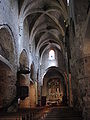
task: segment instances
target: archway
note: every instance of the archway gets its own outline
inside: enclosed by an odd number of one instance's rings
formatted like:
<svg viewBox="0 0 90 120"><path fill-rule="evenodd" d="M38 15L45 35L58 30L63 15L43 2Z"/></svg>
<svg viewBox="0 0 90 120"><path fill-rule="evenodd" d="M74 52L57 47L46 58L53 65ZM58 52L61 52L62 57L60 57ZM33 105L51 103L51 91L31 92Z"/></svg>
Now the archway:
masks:
<svg viewBox="0 0 90 120"><path fill-rule="evenodd" d="M15 48L14 48L15 46L13 36L11 31L7 26L5 27L6 26L1 26L0 33L0 108L3 109L7 111L9 107L13 105L14 104L13 102L16 97L16 87L15 82L16 84L15 68Z"/></svg>
<svg viewBox="0 0 90 120"><path fill-rule="evenodd" d="M62 105L60 104L66 105L67 103L67 94L66 85L63 74L59 71L57 67L51 67L51 69L50 67L44 76L43 80L42 93L41 102L42 106L45 105Z"/></svg>
<svg viewBox="0 0 90 120"><path fill-rule="evenodd" d="M10 29L7 27L8 28L2 27L0 30L0 55L1 55L10 62L11 65L12 63L12 66L15 62L15 47L14 49L15 46L12 33Z"/></svg>

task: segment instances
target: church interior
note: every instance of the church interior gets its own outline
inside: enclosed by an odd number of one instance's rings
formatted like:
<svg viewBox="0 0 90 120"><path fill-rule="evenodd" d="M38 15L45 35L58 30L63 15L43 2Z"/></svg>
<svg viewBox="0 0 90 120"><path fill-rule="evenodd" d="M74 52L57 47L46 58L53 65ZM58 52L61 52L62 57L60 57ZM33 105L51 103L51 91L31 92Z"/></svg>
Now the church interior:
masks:
<svg viewBox="0 0 90 120"><path fill-rule="evenodd" d="M0 120L90 120L90 0L0 0Z"/></svg>

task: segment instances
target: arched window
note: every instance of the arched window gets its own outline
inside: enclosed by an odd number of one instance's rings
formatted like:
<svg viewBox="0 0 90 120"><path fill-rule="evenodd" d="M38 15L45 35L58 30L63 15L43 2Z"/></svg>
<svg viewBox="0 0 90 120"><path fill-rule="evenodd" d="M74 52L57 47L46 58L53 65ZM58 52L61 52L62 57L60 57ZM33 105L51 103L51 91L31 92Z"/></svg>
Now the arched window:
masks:
<svg viewBox="0 0 90 120"><path fill-rule="evenodd" d="M49 60L54 60L55 58L55 51L54 50L50 50L49 53Z"/></svg>
<svg viewBox="0 0 90 120"><path fill-rule="evenodd" d="M67 0L67 6L69 6L69 0Z"/></svg>

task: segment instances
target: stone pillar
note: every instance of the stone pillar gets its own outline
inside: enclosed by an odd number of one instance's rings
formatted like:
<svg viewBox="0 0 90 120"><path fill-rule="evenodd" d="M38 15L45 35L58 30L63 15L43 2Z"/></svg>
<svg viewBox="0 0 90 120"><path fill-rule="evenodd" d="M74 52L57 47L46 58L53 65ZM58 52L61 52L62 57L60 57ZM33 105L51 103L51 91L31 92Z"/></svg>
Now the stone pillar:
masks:
<svg viewBox="0 0 90 120"><path fill-rule="evenodd" d="M85 105L86 111L85 111L87 115L87 120L89 120L90 118L90 55L88 56L86 56L84 60L85 60L85 66L84 64L85 70L85 84L86 82L85 91L85 97L83 99L85 103Z"/></svg>
<svg viewBox="0 0 90 120"><path fill-rule="evenodd" d="M28 98L27 96L24 100L20 100L20 104L19 107L22 108L30 108L30 96L28 94ZM26 75L21 75L20 78L20 86L27 86L29 88L30 83L28 79L28 76ZM29 91L30 93L30 88Z"/></svg>
<svg viewBox="0 0 90 120"><path fill-rule="evenodd" d="M36 95L35 84L31 82L30 83L30 95L29 93L30 99L30 108L34 108L36 105Z"/></svg>
<svg viewBox="0 0 90 120"><path fill-rule="evenodd" d="M86 21L85 26L84 33L85 31L84 36L84 42L83 46L84 60L84 74L85 80L84 78L85 84L85 91L84 89L85 93L84 91L85 95L83 98L84 103L85 107L83 111L83 114L84 112L83 116L85 116L84 113L85 115L86 113L86 118L84 119L90 120L90 10L89 10Z"/></svg>

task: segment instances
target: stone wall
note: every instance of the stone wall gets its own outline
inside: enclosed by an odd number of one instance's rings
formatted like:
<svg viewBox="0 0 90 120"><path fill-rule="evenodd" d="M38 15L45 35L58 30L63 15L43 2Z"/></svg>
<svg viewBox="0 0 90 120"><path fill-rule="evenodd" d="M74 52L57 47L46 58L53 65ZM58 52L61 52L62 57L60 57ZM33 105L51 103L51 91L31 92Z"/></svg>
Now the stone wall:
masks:
<svg viewBox="0 0 90 120"><path fill-rule="evenodd" d="M11 64L12 68L11 73L12 71L13 77L8 75L5 71L7 71L7 70L6 66L4 70L5 74L6 75L2 74L2 68L0 76L1 75L6 76L6 79L5 77L3 81L1 76L0 80L2 83L0 82L1 91L2 91L4 92L3 96L7 102L6 104L2 103L1 107L8 107L14 99L15 97L16 99L16 86L17 76L17 72L20 66L19 61L20 55L23 49L25 49L27 53L28 57L29 55L29 33L28 28L27 21L24 21L23 25L23 29L24 29L22 34L20 34L19 23L19 14L18 5L18 1L12 0L1 0L0 3L0 55L1 55ZM4 86L6 88L5 91L4 91L3 90ZM0 69L1 67L1 62L0 60ZM26 67L29 67L29 63L28 61L28 66ZM8 79L7 75L8 76L10 77ZM28 60L30 59L28 58L27 58ZM21 36L21 40L20 38ZM3 97L2 99L4 99ZM28 77L27 78L28 80ZM28 84L29 86L29 83ZM2 101L3 103L3 100Z"/></svg>
<svg viewBox="0 0 90 120"><path fill-rule="evenodd" d="M82 1L74 1L73 4L73 12L71 17L72 17L70 24L70 44L71 56L70 63L71 69L72 81L73 97L73 105L83 111L83 116L85 120L88 112L86 108L86 105L87 103L90 104L90 100L89 102L90 97L86 94L88 94L89 87L90 75L89 77L90 71L89 69L90 67L89 57L90 53L90 46L89 39L90 39L89 37L87 41L86 34L90 32L90 31L88 31L87 32L88 27L87 24L89 24L89 12L88 14L86 13L88 6L88 2L84 0ZM85 114L86 112L87 114Z"/></svg>
<svg viewBox="0 0 90 120"><path fill-rule="evenodd" d="M45 75L46 71L48 68L53 66L60 67L60 70L64 71L65 69L65 65L64 61L65 63L63 55L60 51L60 49L59 51L56 47L54 51L55 51L55 60L49 60L49 53L50 49L49 49L43 53L41 64L40 69L41 70L40 77L41 81L42 80L44 76L42 75Z"/></svg>
<svg viewBox="0 0 90 120"><path fill-rule="evenodd" d="M11 31L14 38L15 47L16 49L15 50L17 54L18 48L18 41L17 43L18 39L18 5L17 1L11 0L13 1L9 0L1 0L0 3L0 19L1 17L0 22L0 26L9 27Z"/></svg>

